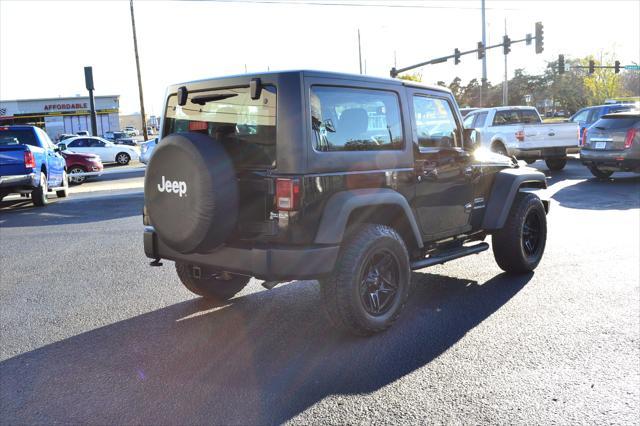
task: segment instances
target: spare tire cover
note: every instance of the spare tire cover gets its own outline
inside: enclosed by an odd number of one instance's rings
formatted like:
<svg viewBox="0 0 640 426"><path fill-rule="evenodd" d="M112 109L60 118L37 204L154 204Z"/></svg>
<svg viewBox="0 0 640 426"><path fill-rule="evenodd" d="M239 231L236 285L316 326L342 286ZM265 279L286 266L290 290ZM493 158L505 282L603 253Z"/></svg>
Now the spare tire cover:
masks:
<svg viewBox="0 0 640 426"><path fill-rule="evenodd" d="M203 253L214 249L223 243L234 229L238 211L238 189L233 163L220 142L205 135L194 133L176 133L163 138L156 147L147 167L145 178L145 204L149 218L159 237L167 246L181 253Z"/></svg>

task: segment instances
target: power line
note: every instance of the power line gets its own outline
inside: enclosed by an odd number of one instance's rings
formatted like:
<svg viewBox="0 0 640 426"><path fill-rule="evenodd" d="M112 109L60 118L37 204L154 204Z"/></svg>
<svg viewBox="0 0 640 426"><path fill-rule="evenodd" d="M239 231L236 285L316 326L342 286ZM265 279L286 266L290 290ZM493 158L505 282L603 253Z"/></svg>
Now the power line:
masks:
<svg viewBox="0 0 640 426"><path fill-rule="evenodd" d="M394 8L427 9L471 10L480 10L482 7L441 6L437 6L421 4L407 4L385 3L369 3L368 0L363 0L359 3L358 0L350 0L348 3L344 2L328 2L298 1L276 0L199 0L217 3L234 3L257 4L271 4L294 5L317 6L334 6L353 7ZM485 8L488 10L522 10L518 8Z"/></svg>

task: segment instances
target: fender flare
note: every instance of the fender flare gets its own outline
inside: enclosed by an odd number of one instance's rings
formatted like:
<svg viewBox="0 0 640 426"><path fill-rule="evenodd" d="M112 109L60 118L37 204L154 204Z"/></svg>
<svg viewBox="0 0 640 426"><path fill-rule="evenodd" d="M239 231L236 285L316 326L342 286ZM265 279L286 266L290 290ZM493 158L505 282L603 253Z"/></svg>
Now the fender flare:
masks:
<svg viewBox="0 0 640 426"><path fill-rule="evenodd" d="M419 248L423 247L422 237L410 206L405 197L396 191L388 188L381 189L361 189L342 191L335 194L330 197L325 206L315 240L315 244L338 244L342 241L350 215L355 210L361 207L388 205L393 205L401 208L411 228L416 243Z"/></svg>
<svg viewBox="0 0 640 426"><path fill-rule="evenodd" d="M482 224L482 228L486 230L496 230L502 228L505 223L516 195L524 183L529 187L547 189L546 176L541 172L530 169L522 168L514 168L512 169L504 169L496 173L489 201L486 207Z"/></svg>

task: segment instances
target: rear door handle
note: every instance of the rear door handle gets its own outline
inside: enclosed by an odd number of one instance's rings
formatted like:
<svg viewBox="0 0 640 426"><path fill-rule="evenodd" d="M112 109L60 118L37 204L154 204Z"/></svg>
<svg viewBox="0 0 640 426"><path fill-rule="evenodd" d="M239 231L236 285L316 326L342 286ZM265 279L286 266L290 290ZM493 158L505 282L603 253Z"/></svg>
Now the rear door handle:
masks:
<svg viewBox="0 0 640 426"><path fill-rule="evenodd" d="M555 136L555 133L554 132L550 132L549 131L548 136Z"/></svg>

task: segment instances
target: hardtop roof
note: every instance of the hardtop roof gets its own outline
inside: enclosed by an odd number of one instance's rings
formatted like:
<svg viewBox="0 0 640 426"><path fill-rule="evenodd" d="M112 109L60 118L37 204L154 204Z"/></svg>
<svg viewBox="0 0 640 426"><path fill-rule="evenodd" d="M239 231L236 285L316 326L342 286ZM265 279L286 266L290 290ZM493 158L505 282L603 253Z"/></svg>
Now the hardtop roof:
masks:
<svg viewBox="0 0 640 426"><path fill-rule="evenodd" d="M171 85L175 86L200 83L235 78L258 78L268 76L275 77L286 74L297 74L303 77L329 78L388 84L410 87L415 87L424 89L452 93L447 87L429 85L418 82L374 76L366 75L345 73L329 71L311 70L299 69L301 70L290 70L272 71L251 73L220 76L197 80L178 83Z"/></svg>

